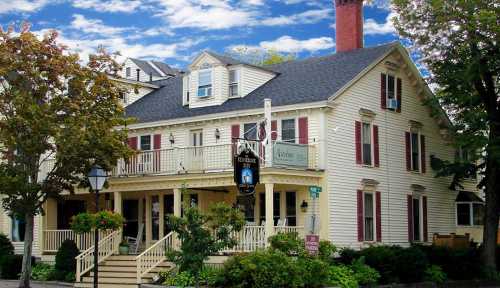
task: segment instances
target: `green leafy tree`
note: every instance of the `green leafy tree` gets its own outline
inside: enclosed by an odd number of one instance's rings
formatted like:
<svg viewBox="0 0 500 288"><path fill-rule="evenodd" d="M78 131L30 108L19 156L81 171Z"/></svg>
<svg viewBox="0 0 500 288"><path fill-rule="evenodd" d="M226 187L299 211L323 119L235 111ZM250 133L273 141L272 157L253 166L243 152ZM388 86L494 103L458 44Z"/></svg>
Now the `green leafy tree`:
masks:
<svg viewBox="0 0 500 288"><path fill-rule="evenodd" d="M29 287L32 249L34 216L44 213L43 205L47 198L52 197L56 198L64 191L74 192L75 186L89 186L84 177L95 162L110 171L119 158L128 156L132 153L126 145L126 131L114 128L126 123L118 96L123 92L108 76L109 72L117 71L119 67L112 56L101 49L94 55L90 56L87 64L83 65L76 54L71 54L62 46L57 43L57 32L49 32L41 40L29 31L29 25L23 24L20 33L15 34L12 27L7 31L0 30L0 154L4 155L5 160L0 162L0 194L4 195L2 205L13 216L24 220L26 224L25 233L23 267L19 287ZM45 174L40 173L45 166Z"/></svg>
<svg viewBox="0 0 500 288"><path fill-rule="evenodd" d="M284 54L274 50L268 49L254 49L246 47L238 47L228 50L226 53L228 56L239 60L243 62L258 66L263 66L277 64L297 59L296 54Z"/></svg>
<svg viewBox="0 0 500 288"><path fill-rule="evenodd" d="M223 202L219 202L212 205L209 209L208 213L204 214L198 208L187 203L184 206L183 217L168 216L167 222L172 231L176 232L177 238L181 243L180 251L168 251L167 255L168 259L176 264L180 273L187 272L194 276L197 287L199 286L199 279L200 273L203 267L203 262L216 253L225 248L233 248L237 243L233 233L241 230L244 224L244 217L240 210L231 207Z"/></svg>
<svg viewBox="0 0 500 288"><path fill-rule="evenodd" d="M424 66L429 72L431 82L437 86L437 103L429 103L432 108L440 104L448 111L455 126L454 137L457 147L461 146L470 151L478 152L473 157L452 163L434 158L434 167L439 169L438 176L453 176L452 188L456 187L465 176L477 170L483 174L479 187L484 189L486 198L485 213L483 263L489 269L495 269L495 252L500 208L500 98L499 94L500 50L499 46L500 34L500 7L497 1L425 1L393 0L393 8L396 13L395 25L400 35L409 40Z"/></svg>

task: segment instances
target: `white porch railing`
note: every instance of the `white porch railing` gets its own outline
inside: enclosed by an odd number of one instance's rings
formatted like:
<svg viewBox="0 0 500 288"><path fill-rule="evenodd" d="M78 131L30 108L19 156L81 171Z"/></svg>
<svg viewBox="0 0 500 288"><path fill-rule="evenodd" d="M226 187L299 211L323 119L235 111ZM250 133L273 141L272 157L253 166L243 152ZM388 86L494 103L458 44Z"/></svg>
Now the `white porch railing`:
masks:
<svg viewBox="0 0 500 288"><path fill-rule="evenodd" d="M275 226L274 229L275 234L280 233L290 233L295 232L297 233L299 237L303 238L304 236L304 227L302 226Z"/></svg>
<svg viewBox="0 0 500 288"><path fill-rule="evenodd" d="M251 225L253 226L244 226L242 230L233 234L237 241L237 245L232 248L229 248L222 251L226 253L241 252L247 252L254 251L261 248L265 248L266 244L265 227L261 226Z"/></svg>
<svg viewBox="0 0 500 288"><path fill-rule="evenodd" d="M78 234L71 230L67 229L68 230L43 230L43 252L48 253L52 253L57 252L60 247L65 240L73 240L76 244L77 248L81 251L87 250L89 248L94 245L94 231L82 234ZM99 231L99 238L102 239L110 234L112 232L106 231Z"/></svg>
<svg viewBox="0 0 500 288"><path fill-rule="evenodd" d="M98 255L98 263L100 263L118 251L120 243L122 239L122 231L121 229L111 233L106 237L99 241L98 246L99 250ZM80 282L81 276L91 270L94 266L94 256L95 246L92 246L80 254L76 258L76 282Z"/></svg>
<svg viewBox="0 0 500 288"><path fill-rule="evenodd" d="M177 248L175 246L176 243L174 235L174 232L170 232L163 238L158 241L142 253L135 258L137 267L137 284L142 284L142 277L163 262L167 260L166 255L167 250L173 249Z"/></svg>

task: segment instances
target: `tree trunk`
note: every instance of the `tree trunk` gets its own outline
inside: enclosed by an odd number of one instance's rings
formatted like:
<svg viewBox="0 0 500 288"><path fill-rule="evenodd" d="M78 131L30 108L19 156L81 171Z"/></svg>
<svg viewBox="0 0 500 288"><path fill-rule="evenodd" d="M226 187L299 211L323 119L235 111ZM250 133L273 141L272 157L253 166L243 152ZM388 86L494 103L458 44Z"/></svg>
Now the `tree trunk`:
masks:
<svg viewBox="0 0 500 288"><path fill-rule="evenodd" d="M500 139L500 125L493 124L490 131L489 139L489 143L487 155L486 171L485 204L485 216L483 235L483 243L484 247L482 256L483 264L488 271L496 271L496 257L497 237L499 221L499 195L496 193L500 193L500 165L498 159L498 155L494 152L498 147L497 139Z"/></svg>
<svg viewBox="0 0 500 288"><path fill-rule="evenodd" d="M30 286L31 267L32 249L34 225L34 216L26 214L25 217L25 231L24 248L24 252L22 264L22 270L19 284L19 288L29 288Z"/></svg>

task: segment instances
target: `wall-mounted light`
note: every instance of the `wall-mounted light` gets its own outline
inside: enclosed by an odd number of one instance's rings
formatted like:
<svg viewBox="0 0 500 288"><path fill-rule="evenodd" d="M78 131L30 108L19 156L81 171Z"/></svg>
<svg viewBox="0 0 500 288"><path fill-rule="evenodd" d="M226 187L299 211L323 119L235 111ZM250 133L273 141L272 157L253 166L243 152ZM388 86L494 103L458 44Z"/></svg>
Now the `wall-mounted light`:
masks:
<svg viewBox="0 0 500 288"><path fill-rule="evenodd" d="M214 134L216 141L217 142L220 138L221 134L220 136L220 130L217 128L216 127Z"/></svg>
<svg viewBox="0 0 500 288"><path fill-rule="evenodd" d="M308 204L309 203L305 201L305 200L303 200L300 206L301 210L303 213L307 212Z"/></svg>
<svg viewBox="0 0 500 288"><path fill-rule="evenodd" d="M169 140L172 146L174 144L175 142L175 141L174 137L172 133L170 133Z"/></svg>

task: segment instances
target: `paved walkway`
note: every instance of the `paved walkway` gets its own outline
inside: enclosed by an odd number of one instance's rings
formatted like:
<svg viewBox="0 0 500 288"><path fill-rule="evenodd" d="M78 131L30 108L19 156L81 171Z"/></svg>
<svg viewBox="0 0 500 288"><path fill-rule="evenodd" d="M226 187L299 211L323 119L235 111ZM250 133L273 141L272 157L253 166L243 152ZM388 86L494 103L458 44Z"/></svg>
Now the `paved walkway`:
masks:
<svg viewBox="0 0 500 288"><path fill-rule="evenodd" d="M32 281L31 284L31 288L68 288L73 286L71 285L66 283L48 282L40 282ZM3 288L17 288L20 281L16 280L0 280L0 287Z"/></svg>

